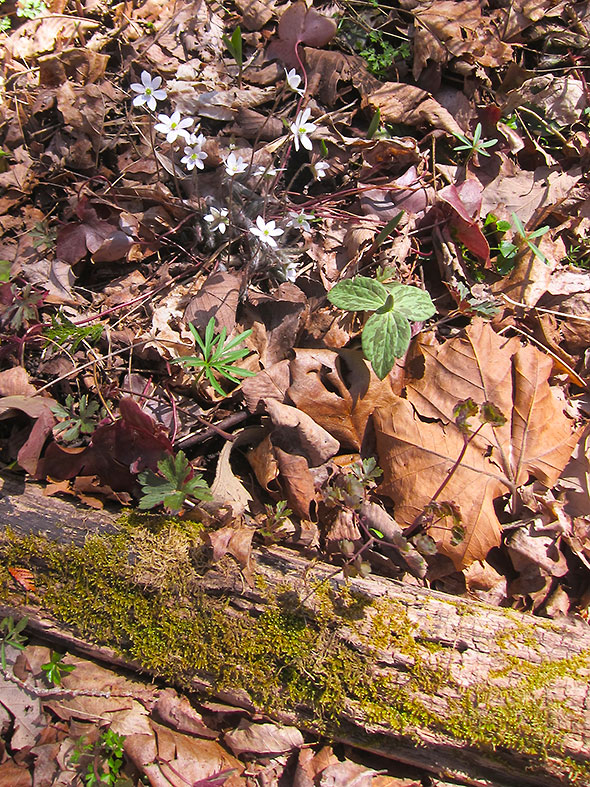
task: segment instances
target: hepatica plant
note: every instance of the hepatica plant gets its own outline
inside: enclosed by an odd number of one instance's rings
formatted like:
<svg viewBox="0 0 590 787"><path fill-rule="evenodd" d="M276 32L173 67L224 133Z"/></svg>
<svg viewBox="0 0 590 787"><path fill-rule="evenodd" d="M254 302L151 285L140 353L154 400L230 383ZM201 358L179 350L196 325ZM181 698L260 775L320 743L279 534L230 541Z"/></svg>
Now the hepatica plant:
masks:
<svg viewBox="0 0 590 787"><path fill-rule="evenodd" d="M436 310L429 294L417 287L393 282L382 283L364 276L357 277L339 282L329 291L328 298L333 305L344 310L374 312L367 321L362 332L362 346L365 357L369 360L375 373L380 379L384 379L393 367L396 359L404 355L409 345L411 334L410 322L426 320L433 316Z"/></svg>

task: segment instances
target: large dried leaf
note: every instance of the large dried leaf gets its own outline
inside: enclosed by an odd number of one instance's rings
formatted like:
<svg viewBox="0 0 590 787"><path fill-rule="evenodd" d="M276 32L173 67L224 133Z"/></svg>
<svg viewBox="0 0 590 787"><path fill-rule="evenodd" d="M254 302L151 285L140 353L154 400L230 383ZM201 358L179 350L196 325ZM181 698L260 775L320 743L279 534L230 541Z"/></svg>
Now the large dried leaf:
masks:
<svg viewBox="0 0 590 787"><path fill-rule="evenodd" d="M280 18L278 30L279 38L274 40L268 48L268 57L281 59L285 65L296 68L300 67L296 54L296 47L300 44L318 48L326 45L336 32L337 26L333 20L321 14L313 8L308 9L305 2L300 1L289 6Z"/></svg>
<svg viewBox="0 0 590 787"><path fill-rule="evenodd" d="M423 377L407 385L407 400L398 399L392 409L377 408L375 415L378 455L385 478L379 490L396 501L396 520L409 524L418 516L447 475L462 450L463 438L453 420L453 407L468 396L480 404L486 401L494 403L508 419L503 427L486 426L468 446L463 460L442 493L440 500L453 500L461 509L466 536L459 545L452 546L449 531L432 531L441 552L450 557L458 568L484 558L491 547L499 544L501 529L492 504L495 498L522 485L533 475L547 486L554 485L575 447L577 436L548 382L553 362L533 347L521 347L519 341L498 336L489 324L477 319L463 337L450 340L440 347L423 345L424 369ZM424 421L419 417L436 420Z"/></svg>
<svg viewBox="0 0 590 787"><path fill-rule="evenodd" d="M364 103L374 111L379 110L382 122L395 123L403 123L411 126L422 127L428 124L454 134L462 134L463 130L452 116L450 112L435 100L430 93L415 86L402 83L388 82L368 96Z"/></svg>
<svg viewBox="0 0 590 787"><path fill-rule="evenodd" d="M340 442L343 449L360 450L369 417L378 405L385 407L393 400L391 379L379 380L365 362L359 352L343 350L338 353L325 349L297 349L291 365L292 383L287 393L298 409L304 412Z"/></svg>

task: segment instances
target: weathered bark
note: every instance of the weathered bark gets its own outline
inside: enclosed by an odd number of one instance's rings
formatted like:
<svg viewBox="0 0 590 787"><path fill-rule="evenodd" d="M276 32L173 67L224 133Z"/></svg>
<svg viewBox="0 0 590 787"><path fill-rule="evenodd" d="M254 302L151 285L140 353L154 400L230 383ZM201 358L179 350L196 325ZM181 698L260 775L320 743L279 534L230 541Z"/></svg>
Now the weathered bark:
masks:
<svg viewBox="0 0 590 787"><path fill-rule="evenodd" d="M231 683L218 679L230 655L213 669L196 657L194 670L183 676L183 685L206 691L249 709L256 709L310 731L326 731L332 737L469 784L549 787L571 783L590 784L590 718L587 682L590 674L590 631L585 624L569 620L557 623L377 577L347 580L334 574L334 566L314 562L289 549L275 547L255 549L252 559L253 581L250 586L227 558L218 566L204 566L201 555L195 577L181 592L183 609L222 616L246 638L271 607L299 615L299 622L313 630L316 648L275 665L268 655L269 681L277 688L272 702L260 702L250 679L250 655L245 655L242 686L239 668L233 671ZM18 552L19 538L41 532L51 543L83 546L88 533L109 535L118 531L116 514L83 509L65 500L44 497L39 487L5 479L0 502L1 523L10 530L0 537L0 564L7 566L17 553L19 564L31 568L40 588L49 587L52 566L38 555L27 562L27 547ZM66 626L42 592L25 597L5 582L0 614L27 614L31 631L105 661L168 676L140 654L123 641L111 641L99 632L81 635L74 619ZM325 706L304 698L294 699L280 681L300 669L299 681L323 675L326 692L342 675L325 673L327 661L350 671L349 692L340 704L330 704L326 722ZM132 585L141 585L149 594L155 591L132 550L122 557L121 575ZM165 606L171 599L153 596L155 603ZM362 671L364 687L359 685L359 667ZM373 695L364 688L377 687Z"/></svg>

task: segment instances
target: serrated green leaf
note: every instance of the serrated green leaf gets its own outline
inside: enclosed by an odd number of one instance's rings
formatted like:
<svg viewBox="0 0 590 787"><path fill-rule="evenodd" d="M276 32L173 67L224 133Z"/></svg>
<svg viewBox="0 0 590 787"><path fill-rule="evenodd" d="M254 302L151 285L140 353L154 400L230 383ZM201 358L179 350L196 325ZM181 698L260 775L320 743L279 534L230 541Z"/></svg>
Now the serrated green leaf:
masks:
<svg viewBox="0 0 590 787"><path fill-rule="evenodd" d="M400 313L395 311L382 314L375 314L370 317L365 326L362 333L362 345L364 354L370 362L375 373L380 379L384 379L394 366L396 358L401 357L406 351L410 341L411 333L410 325L407 319Z"/></svg>
<svg viewBox="0 0 590 787"><path fill-rule="evenodd" d="M358 276L353 279L347 279L336 284L328 294L328 299L335 307L350 311L375 311L385 304L388 294L384 285L377 281L363 276Z"/></svg>
<svg viewBox="0 0 590 787"><path fill-rule="evenodd" d="M421 321L429 319L436 313L436 309L429 294L425 291L417 287L409 285L403 285L396 282L384 285L393 296L394 302L393 310L402 315L412 322Z"/></svg>

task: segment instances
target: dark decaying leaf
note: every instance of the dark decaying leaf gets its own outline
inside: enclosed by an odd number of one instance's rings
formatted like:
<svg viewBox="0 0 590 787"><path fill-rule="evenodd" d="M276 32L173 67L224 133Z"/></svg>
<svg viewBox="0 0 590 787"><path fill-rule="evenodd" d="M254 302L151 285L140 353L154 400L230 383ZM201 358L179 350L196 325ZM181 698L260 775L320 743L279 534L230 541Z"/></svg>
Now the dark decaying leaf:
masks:
<svg viewBox="0 0 590 787"><path fill-rule="evenodd" d="M296 45L303 44L317 48L325 46L336 33L336 23L313 8L308 9L306 3L301 0L291 5L282 15L279 24L279 39L271 42L267 53L270 58L278 58L286 65L293 68L299 67L295 52Z"/></svg>

